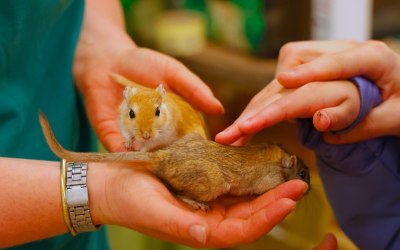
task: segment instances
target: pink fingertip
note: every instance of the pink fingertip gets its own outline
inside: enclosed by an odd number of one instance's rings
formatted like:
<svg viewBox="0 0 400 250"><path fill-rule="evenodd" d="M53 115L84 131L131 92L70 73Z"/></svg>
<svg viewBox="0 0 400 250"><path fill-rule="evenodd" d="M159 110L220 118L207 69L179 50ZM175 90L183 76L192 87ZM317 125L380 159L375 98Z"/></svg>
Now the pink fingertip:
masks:
<svg viewBox="0 0 400 250"><path fill-rule="evenodd" d="M330 130L331 126L331 121L329 117L325 113L318 111L314 114L313 121L314 127L319 131L323 132L328 131Z"/></svg>
<svg viewBox="0 0 400 250"><path fill-rule="evenodd" d="M242 135L241 133L236 126L232 125L230 126L215 136L215 141L219 143L226 144L230 144L234 142L239 139Z"/></svg>
<svg viewBox="0 0 400 250"><path fill-rule="evenodd" d="M238 124L238 130L241 131L242 134L251 134L259 132L259 131L268 126L268 124L267 120L260 121L256 120L259 118L255 117L251 117Z"/></svg>
<svg viewBox="0 0 400 250"><path fill-rule="evenodd" d="M282 84L285 85L286 83L290 83L295 80L299 75L299 70L296 68L294 68L287 71L280 72L277 76L278 81Z"/></svg>

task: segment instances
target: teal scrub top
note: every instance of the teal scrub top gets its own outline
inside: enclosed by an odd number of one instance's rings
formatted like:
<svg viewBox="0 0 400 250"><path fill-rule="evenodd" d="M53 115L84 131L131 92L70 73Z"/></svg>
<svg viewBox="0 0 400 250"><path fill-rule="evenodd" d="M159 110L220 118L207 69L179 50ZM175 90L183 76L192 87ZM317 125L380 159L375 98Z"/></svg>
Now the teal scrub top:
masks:
<svg viewBox="0 0 400 250"><path fill-rule="evenodd" d="M48 160L58 160L45 143L38 121L38 110L42 110L48 117L61 144L70 149L80 151L93 151L97 149L97 144L83 110L82 101L74 88L72 72L73 58L83 18L84 2L77 0L7 0L1 2L0 7L0 157L9 157ZM74 237L68 234L27 244L12 249L109 249L104 227L95 233L83 233Z"/></svg>

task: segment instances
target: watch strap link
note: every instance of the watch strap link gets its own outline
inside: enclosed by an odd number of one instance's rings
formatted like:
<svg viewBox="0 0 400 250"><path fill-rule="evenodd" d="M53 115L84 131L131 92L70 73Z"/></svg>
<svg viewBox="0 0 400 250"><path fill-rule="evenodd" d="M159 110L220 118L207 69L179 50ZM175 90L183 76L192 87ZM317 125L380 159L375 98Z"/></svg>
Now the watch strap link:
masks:
<svg viewBox="0 0 400 250"><path fill-rule="evenodd" d="M84 232L94 231L98 229L97 227L93 225L90 213L89 204L88 191L86 182L88 165L87 163L75 162L67 162L66 181L66 203L69 215L70 220L73 228L77 233Z"/></svg>

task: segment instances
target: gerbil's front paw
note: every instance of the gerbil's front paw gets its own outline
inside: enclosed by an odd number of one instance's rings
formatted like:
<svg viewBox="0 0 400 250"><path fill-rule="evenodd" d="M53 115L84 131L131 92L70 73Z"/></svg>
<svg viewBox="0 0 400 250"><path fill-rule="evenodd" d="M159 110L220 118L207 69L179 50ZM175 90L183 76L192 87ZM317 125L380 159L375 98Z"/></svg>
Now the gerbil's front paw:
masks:
<svg viewBox="0 0 400 250"><path fill-rule="evenodd" d="M132 139L133 140L128 140L124 142L125 148L129 151L140 151L142 147L141 146L141 145L134 140Z"/></svg>
<svg viewBox="0 0 400 250"><path fill-rule="evenodd" d="M181 200L191 207L196 210L200 210L207 211L211 208L210 207L207 203L196 201L186 197L180 196L178 196Z"/></svg>

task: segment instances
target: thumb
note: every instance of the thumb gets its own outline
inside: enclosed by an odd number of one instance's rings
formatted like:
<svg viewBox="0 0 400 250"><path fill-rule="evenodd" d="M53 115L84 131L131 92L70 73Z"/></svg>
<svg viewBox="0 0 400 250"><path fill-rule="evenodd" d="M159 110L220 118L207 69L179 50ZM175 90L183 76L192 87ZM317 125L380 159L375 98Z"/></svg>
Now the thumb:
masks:
<svg viewBox="0 0 400 250"><path fill-rule="evenodd" d="M353 105L350 101L346 101L341 104L337 106L325 108L318 111L313 115L313 122L314 126L318 131L322 132L333 131L337 131L342 130L349 127L353 122L357 118L358 110L353 111Z"/></svg>
<svg viewBox="0 0 400 250"><path fill-rule="evenodd" d="M355 127L347 133L339 134L335 134L327 133L323 135L324 139L327 143L334 144L338 144L351 143L374 138L382 136L391 135L398 135L398 128L400 125L400 120L398 116L392 114L396 107L392 105L390 100L387 101L376 107L372 109L364 119Z"/></svg>

